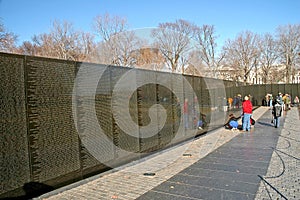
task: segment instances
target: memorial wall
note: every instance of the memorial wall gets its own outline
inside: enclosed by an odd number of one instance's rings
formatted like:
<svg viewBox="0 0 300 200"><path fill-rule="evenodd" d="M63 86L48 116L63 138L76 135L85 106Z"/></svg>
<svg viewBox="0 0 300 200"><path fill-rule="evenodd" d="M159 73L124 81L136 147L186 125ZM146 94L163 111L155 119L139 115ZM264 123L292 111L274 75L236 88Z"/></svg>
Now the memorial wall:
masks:
<svg viewBox="0 0 300 200"><path fill-rule="evenodd" d="M227 118L228 113L221 110L225 100L238 94L245 95L251 94L254 105L261 105L262 100L267 93L273 93L284 92L293 95L299 94L300 86L291 84L287 85L262 85L238 86L233 82L207 78L129 68L88 63L84 63L37 57L0 53L0 108L0 130L1 136L0 145L1 157L0 180L0 198L29 196L35 193L43 193L140 158L221 126ZM187 99L188 105L188 116L185 112L184 103ZM201 131L196 125L200 119L203 123ZM239 113L239 109L231 111Z"/></svg>

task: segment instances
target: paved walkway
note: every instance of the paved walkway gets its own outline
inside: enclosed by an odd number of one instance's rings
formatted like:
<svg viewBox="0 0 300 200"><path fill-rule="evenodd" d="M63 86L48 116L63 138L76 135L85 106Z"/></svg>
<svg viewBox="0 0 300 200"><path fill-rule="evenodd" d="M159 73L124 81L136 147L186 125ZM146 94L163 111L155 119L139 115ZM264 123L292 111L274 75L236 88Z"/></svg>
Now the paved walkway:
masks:
<svg viewBox="0 0 300 200"><path fill-rule="evenodd" d="M154 199L178 199L183 200L190 199L298 199L300 195L300 182L299 178L300 170L299 152L300 148L300 137L299 133L300 127L298 109L292 108L282 120L283 127L277 129L272 126L270 110L266 107L260 107L254 111L254 117L257 121L254 128L249 132L242 133L238 131L225 130L221 128L194 140L161 152L102 174L84 180L67 186L43 195L36 199L116 199L129 200L137 199L141 200Z"/></svg>

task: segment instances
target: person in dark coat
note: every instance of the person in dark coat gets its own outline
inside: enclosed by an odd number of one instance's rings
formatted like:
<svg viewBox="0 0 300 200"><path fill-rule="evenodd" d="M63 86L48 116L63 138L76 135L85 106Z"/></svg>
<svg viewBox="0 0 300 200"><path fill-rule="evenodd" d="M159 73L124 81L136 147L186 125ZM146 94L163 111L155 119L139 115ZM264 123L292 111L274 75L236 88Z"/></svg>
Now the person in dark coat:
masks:
<svg viewBox="0 0 300 200"><path fill-rule="evenodd" d="M273 102L273 110L272 108L273 119L274 127L277 128L280 126L280 118L282 114L282 104L281 106L279 98L275 98L277 99Z"/></svg>

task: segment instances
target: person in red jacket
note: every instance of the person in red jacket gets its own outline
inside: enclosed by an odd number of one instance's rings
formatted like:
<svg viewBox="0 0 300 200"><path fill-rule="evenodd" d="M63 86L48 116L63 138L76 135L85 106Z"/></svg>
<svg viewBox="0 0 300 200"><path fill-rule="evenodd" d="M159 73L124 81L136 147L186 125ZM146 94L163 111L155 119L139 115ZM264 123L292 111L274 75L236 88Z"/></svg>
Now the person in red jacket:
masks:
<svg viewBox="0 0 300 200"><path fill-rule="evenodd" d="M251 122L250 120L252 115L252 111L253 107L251 101L250 101L248 96L245 96L242 105L243 121L242 126L243 130L241 131L250 131L251 126Z"/></svg>

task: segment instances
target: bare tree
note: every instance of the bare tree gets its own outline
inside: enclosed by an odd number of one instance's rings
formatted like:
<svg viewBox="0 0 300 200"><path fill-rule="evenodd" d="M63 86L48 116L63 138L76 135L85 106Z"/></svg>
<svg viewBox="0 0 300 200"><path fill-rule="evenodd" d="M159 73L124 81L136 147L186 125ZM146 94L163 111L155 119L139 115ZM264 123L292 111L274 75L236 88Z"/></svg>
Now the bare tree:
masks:
<svg viewBox="0 0 300 200"><path fill-rule="evenodd" d="M29 41L24 41L21 46L18 47L18 52L25 55L31 55L33 56L39 54L37 53L38 51L38 47L36 45Z"/></svg>
<svg viewBox="0 0 300 200"><path fill-rule="evenodd" d="M215 34L215 30L214 26L210 25L204 25L196 30L195 39L197 43L197 47L198 47L201 60L202 60L213 73L212 73L214 78L216 78L216 73L224 57L224 55L222 52L219 57L218 55L217 57L217 45L216 40L217 36Z"/></svg>
<svg viewBox="0 0 300 200"><path fill-rule="evenodd" d="M262 73L263 84L264 83L271 83L275 80L271 77L273 76L270 76L272 69L274 70L274 66L277 64L278 60L278 47L277 43L272 35L268 33L266 33L259 39L258 46L260 54L260 56L259 60Z"/></svg>
<svg viewBox="0 0 300 200"><path fill-rule="evenodd" d="M33 36L32 42L26 41L19 47L19 51L25 54L30 55L49 57L69 60L80 61L92 61L92 54L95 48L94 40L94 36L89 33L74 30L72 23L65 21L61 23L55 20L51 29L50 33L45 33Z"/></svg>
<svg viewBox="0 0 300 200"><path fill-rule="evenodd" d="M190 40L193 35L195 30L195 26L189 22L181 19L179 19L172 23L163 23L159 24L159 28L152 31L152 35L155 40L155 44L165 58L169 67L170 67L173 73L181 69L184 74L184 68L187 63L187 56L190 49L191 51L190 44Z"/></svg>
<svg viewBox="0 0 300 200"><path fill-rule="evenodd" d="M240 33L235 40L231 41L232 40L227 40L223 48L225 52L226 56L225 56L227 64L233 67L237 70L241 72L241 77L242 75L243 79L245 85L250 78L250 73L255 66L257 66L258 62L258 55L257 44L258 36L250 31Z"/></svg>
<svg viewBox="0 0 300 200"><path fill-rule="evenodd" d="M51 34L41 33L43 34L35 35L32 38L32 43L30 46L35 48L35 50L31 50L32 53L36 53L33 55L38 56L42 56L46 57L59 58L56 54L55 51L53 41L50 35ZM28 47L29 45L30 44L25 45Z"/></svg>
<svg viewBox="0 0 300 200"><path fill-rule="evenodd" d="M198 76L204 76L206 75L207 67L203 64L203 60L201 58L199 51L195 50L194 50L190 52L188 56L188 65L185 70L185 74L188 74Z"/></svg>
<svg viewBox="0 0 300 200"><path fill-rule="evenodd" d="M277 39L279 43L279 48L280 58L282 62L286 67L285 73L286 81L287 83L291 83L293 79L293 73L295 72L295 68L296 68L300 66L300 58L298 54L299 54L300 50L300 24L295 24L297 25L293 25L279 26L276 31L277 35Z"/></svg>
<svg viewBox="0 0 300 200"><path fill-rule="evenodd" d="M2 22L0 22L0 51L5 52L14 52L14 51L16 47L16 43L17 37L14 33L10 32L7 31L4 26Z"/></svg>
<svg viewBox="0 0 300 200"><path fill-rule="evenodd" d="M107 12L105 15L101 16L102 15L97 16L94 20L94 29L100 38L101 39L106 42L114 35L116 35L127 30L128 24L127 25L127 20L128 19L117 16L110 16Z"/></svg>
<svg viewBox="0 0 300 200"><path fill-rule="evenodd" d="M104 64L108 64L119 65L118 61L117 63L118 58L117 51L117 46L113 40L117 38L111 39L111 38L116 35L126 30L128 25L127 24L127 20L128 19L117 16L111 16L107 13L104 15L98 15L94 20L94 29L96 33L97 36L100 37L100 41L97 46L97 55L96 62L99 62Z"/></svg>
<svg viewBox="0 0 300 200"><path fill-rule="evenodd" d="M146 69L155 70L161 70L165 61L163 56L160 52L159 49L150 47L144 47L146 48L142 48L133 52L136 59L136 63L135 63L137 67Z"/></svg>
<svg viewBox="0 0 300 200"><path fill-rule="evenodd" d="M109 64L124 66L133 66L137 60L133 56L132 52L137 49L141 48L142 44L142 40L136 36L133 31L127 31L127 22L126 18L122 18L117 16L110 16L108 13L103 16L96 16L94 24L94 28L97 34L102 40L98 46L98 62Z"/></svg>
<svg viewBox="0 0 300 200"><path fill-rule="evenodd" d="M90 33L86 32L79 32L78 44L78 60L83 61L90 62L94 62L94 59L96 55L96 45L94 41L94 35Z"/></svg>
<svg viewBox="0 0 300 200"><path fill-rule="evenodd" d="M63 59L72 60L78 60L77 58L79 50L78 48L79 40L79 33L75 31L74 31L72 23L65 21L62 24L58 21L54 21L52 30L51 31L50 36L52 40L54 47L54 49L58 57Z"/></svg>
<svg viewBox="0 0 300 200"><path fill-rule="evenodd" d="M276 83L284 81L285 77L285 73L283 73L283 70L281 65L273 65L271 71L267 74L269 74L269 79L270 79L269 83Z"/></svg>
<svg viewBox="0 0 300 200"><path fill-rule="evenodd" d="M141 39L136 36L134 32L135 31L127 31L114 36L110 39L110 44L112 43L116 45L115 48L115 53L116 57L115 64L123 66L132 67L136 62L137 61L133 54L134 51L141 48L143 44Z"/></svg>
<svg viewBox="0 0 300 200"><path fill-rule="evenodd" d="M134 32L132 31L127 31L120 33L110 37L108 41L104 41L99 43L97 52L98 56L97 62L100 62L104 64L109 64L121 66L132 67L136 64L137 61L134 52L139 49L142 48L143 44L142 40L136 36Z"/></svg>

